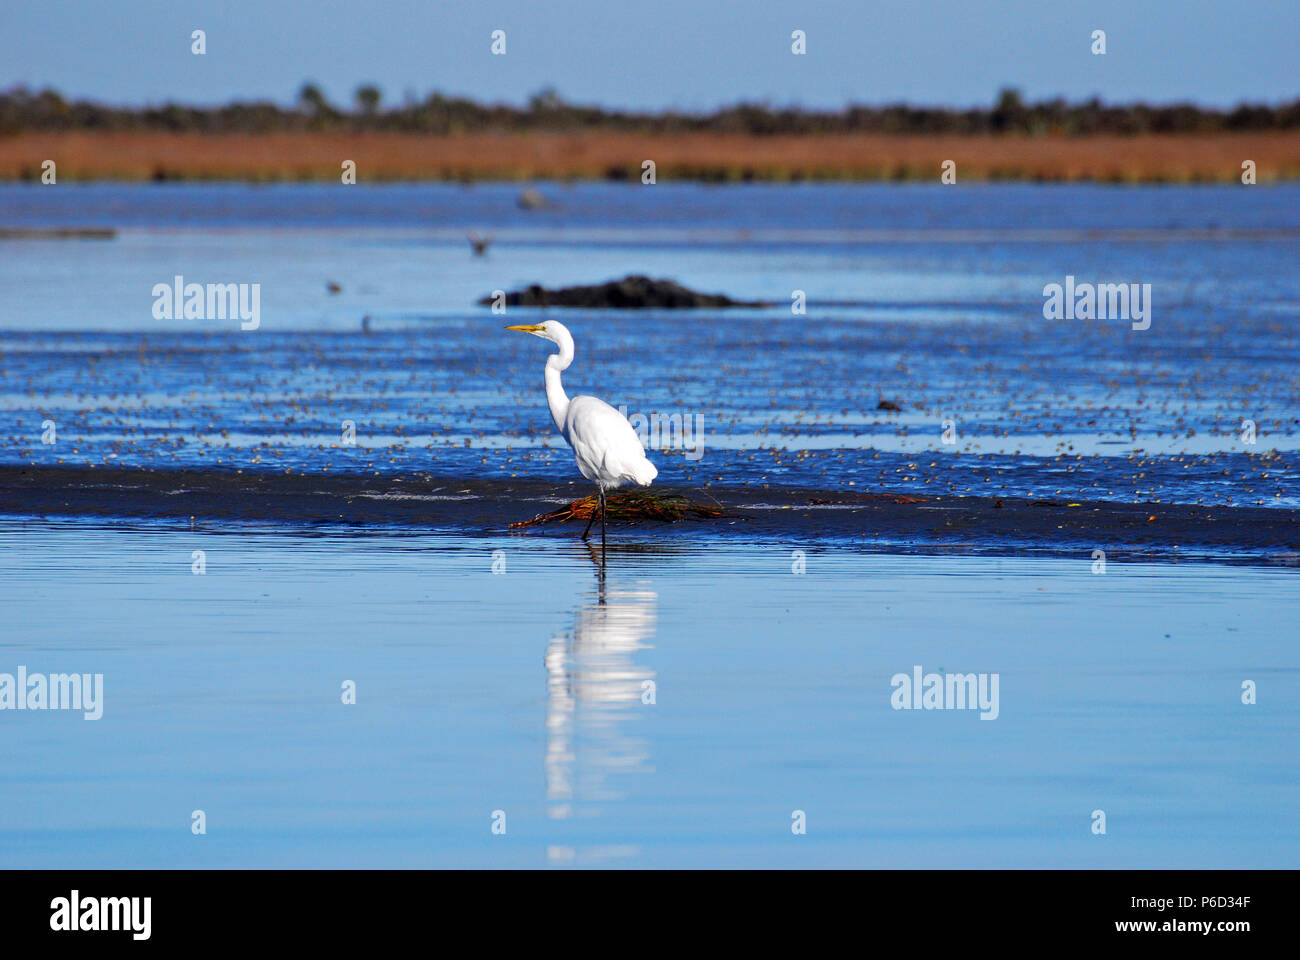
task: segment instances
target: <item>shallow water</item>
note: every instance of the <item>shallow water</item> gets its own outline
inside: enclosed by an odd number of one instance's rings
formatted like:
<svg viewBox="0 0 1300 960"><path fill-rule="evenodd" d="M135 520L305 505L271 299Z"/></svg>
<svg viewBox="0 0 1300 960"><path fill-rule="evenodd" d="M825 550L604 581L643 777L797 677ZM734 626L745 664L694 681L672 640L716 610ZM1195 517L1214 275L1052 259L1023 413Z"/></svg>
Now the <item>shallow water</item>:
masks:
<svg viewBox="0 0 1300 960"><path fill-rule="evenodd" d="M1293 265L1300 234L1300 188L1021 186L631 186L545 185L555 210L520 212L514 186L0 186L0 222L23 226L115 226L116 240L0 240L0 462L434 473L458 476L574 477L570 454L554 436L539 386L546 344L500 330L507 319L473 303L495 289L596 282L637 271L776 306L743 311L563 311L579 345L566 385L639 413L664 485L764 483L948 493L1300 506L1300 279ZM1151 328L1116 320L1044 321L1042 288L1069 275L1082 281L1151 283ZM156 320L151 289L179 274L188 281L260 283L261 327L242 332L236 320ZM472 257L463 234L473 228L496 237L487 257ZM793 290L806 292L807 315L791 315ZM538 319L542 311L512 308L509 321ZM356 446L343 445L344 422L355 423ZM47 419L56 425L57 444L42 444ZM876 411L881 398L900 403L902 412Z"/></svg>
<svg viewBox="0 0 1300 960"><path fill-rule="evenodd" d="M0 712L0 866L986 866L1291 867L1299 866L1300 684L1292 631L1298 600L1293 571L1218 566L1113 564L1096 576L1088 560L966 558L807 550L801 575L788 548L756 544L689 550L641 533L620 534L602 587L591 558L576 542L386 534L351 535L0 521L0 602L5 612L0 671L103 673L103 717L51 711ZM924 671L999 674L996 720L972 710L893 710L891 677ZM191 834L192 811L205 811L207 835ZM1258 685L1258 704L1241 704L1245 680ZM1091 833L1095 809L1106 811L1106 836ZM206 551L206 574L192 574L193 550ZM356 704L341 703L342 683L356 682ZM806 836L790 831L796 810L806 815ZM505 835L492 834L494 810L505 812Z"/></svg>
<svg viewBox="0 0 1300 960"><path fill-rule="evenodd" d="M604 580L587 548L563 538L218 523L198 518L193 529L162 523L0 518L0 673L103 673L103 718L53 711L0 711L0 866L1299 866L1300 671L1294 653L1295 569L1261 564L1095 562L895 542L876 553L853 537L789 543L665 527L614 530ZM0 226L112 226L115 240L0 239L0 463L442 476L424 496L456 478L534 477L574 494L572 454L554 437L540 389L547 344L500 330L542 312L493 314L473 301L495 289L603 281L636 271L775 306L733 311L564 312L579 344L566 384L668 425L649 440L661 487L767 484L861 491L1300 506L1299 188L812 186L543 186L555 209L520 212L514 186L0 186ZM1043 287L1065 278L1153 284L1152 323L1043 320ZM260 283L261 328L242 332L237 321L155 319L151 289L178 274L190 281ZM893 710L891 680L922 671L998 676L998 710ZM487 257L470 256L467 229L496 237ZM790 314L791 291L807 292L807 315ZM192 811L206 812L207 835L191 834Z"/></svg>

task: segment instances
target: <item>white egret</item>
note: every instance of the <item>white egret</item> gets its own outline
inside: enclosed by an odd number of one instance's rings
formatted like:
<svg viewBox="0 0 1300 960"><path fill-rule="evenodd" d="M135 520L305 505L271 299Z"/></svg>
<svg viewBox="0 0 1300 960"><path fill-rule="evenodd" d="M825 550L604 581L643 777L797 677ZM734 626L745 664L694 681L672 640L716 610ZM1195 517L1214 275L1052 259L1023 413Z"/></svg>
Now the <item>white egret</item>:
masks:
<svg viewBox="0 0 1300 960"><path fill-rule="evenodd" d="M647 458L639 438L627 418L601 399L584 395L568 398L561 381L561 373L570 366L574 358L574 341L568 329L557 321L549 320L542 323L510 326L505 329L532 334L556 344L560 351L549 356L545 365L545 392L552 417L559 431L574 452L578 468L583 476L597 485L600 511L602 548L605 541L606 511L606 491L631 483L648 487L657 476L657 469ZM582 535L586 541L595 517L594 511Z"/></svg>

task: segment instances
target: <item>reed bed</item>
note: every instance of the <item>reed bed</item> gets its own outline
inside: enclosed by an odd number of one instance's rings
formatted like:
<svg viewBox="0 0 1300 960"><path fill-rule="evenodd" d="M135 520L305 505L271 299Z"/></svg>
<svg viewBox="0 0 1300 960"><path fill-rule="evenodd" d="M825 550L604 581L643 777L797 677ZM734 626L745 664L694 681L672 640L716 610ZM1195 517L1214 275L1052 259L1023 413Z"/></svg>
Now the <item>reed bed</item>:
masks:
<svg viewBox="0 0 1300 960"><path fill-rule="evenodd" d="M0 138L0 180L40 180L42 160L55 159L60 182L83 180L156 181L339 181L344 159L356 161L358 182L568 179L640 181L643 160L655 160L658 181L938 181L943 160L956 161L958 182L997 180L1135 182L1240 182L1242 161L1254 160L1259 182L1300 178L1300 132L1239 133L1206 135L997 136L825 134L756 136L710 133L553 132L461 134L444 136L375 132L310 131L238 134L73 131L22 133Z"/></svg>

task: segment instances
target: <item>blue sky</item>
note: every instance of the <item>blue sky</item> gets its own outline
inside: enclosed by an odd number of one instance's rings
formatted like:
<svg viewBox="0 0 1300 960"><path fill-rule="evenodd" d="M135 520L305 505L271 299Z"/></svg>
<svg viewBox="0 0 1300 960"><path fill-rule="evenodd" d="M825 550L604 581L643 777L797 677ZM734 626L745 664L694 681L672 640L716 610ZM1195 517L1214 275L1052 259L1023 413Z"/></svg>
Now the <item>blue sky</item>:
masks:
<svg viewBox="0 0 1300 960"><path fill-rule="evenodd" d="M411 0L324 0L320 2L139 0L42 0L0 3L0 89L19 83L124 105L171 100L208 104L244 97L290 102L305 79L315 80L335 100L348 102L357 84L373 81L391 102L437 89L484 100L518 102L548 84L572 101L622 107L705 109L746 99L820 107L891 102L964 106L988 104L1002 86L1017 86L1032 98L1055 96L1228 105L1247 99L1274 102L1299 96L1300 3L1295 0L1093 0L640 0L509 0L445 3ZM489 55L490 32L498 27L507 31L507 56ZM1094 28L1107 31L1108 53L1093 57L1088 36ZM196 27L207 32L207 55L191 56L189 36ZM798 27L808 34L807 56L790 54L790 33Z"/></svg>

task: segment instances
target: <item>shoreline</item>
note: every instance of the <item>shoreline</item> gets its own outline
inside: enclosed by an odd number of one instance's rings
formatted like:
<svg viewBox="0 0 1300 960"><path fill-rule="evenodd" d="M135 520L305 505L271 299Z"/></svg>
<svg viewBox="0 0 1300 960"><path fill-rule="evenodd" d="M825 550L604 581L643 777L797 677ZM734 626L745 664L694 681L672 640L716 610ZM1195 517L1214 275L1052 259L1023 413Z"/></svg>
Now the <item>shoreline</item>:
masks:
<svg viewBox="0 0 1300 960"><path fill-rule="evenodd" d="M804 488L711 486L697 489L654 488L720 504L728 513L721 519L610 525L615 535L651 533L661 539L734 538L783 542L792 548L836 541L893 550L902 547L1091 557L1093 548L1105 551L1108 558L1189 559L1204 557L1300 566L1300 509L944 496L917 499L890 493L857 493ZM1 465L0 470L0 516L170 520L210 528L220 521L296 526L389 527L480 535L545 536L578 539L580 523L552 524L511 531L508 526L589 494L587 483L445 477L422 472L403 475L315 474Z"/></svg>

